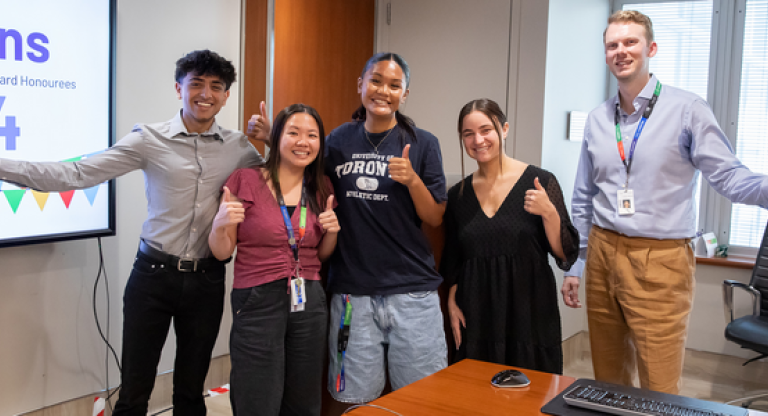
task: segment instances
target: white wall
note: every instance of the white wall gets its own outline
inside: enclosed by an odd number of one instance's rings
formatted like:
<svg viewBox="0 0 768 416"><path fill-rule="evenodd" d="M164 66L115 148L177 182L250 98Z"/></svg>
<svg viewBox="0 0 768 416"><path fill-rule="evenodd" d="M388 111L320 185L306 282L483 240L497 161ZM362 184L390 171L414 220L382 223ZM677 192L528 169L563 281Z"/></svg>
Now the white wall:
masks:
<svg viewBox="0 0 768 416"><path fill-rule="evenodd" d="M609 0L550 0L548 28L543 131L541 143L541 167L550 171L556 176L560 184L569 209L581 146L581 141L567 141L567 115L569 111L590 111L606 99L605 87L607 74L602 43L602 32L610 12ZM577 309L566 307L561 299L560 304L563 327L563 338L566 339L574 334L587 329L585 308ZM562 285L563 272L552 263L558 282L558 288ZM585 297L582 284L580 296L583 305Z"/></svg>
<svg viewBox="0 0 768 416"><path fill-rule="evenodd" d="M378 3L377 52L392 51L402 55L411 69L410 92L403 111L415 120L418 126L434 134L441 142L441 151L447 180L452 184L461 178L461 153L457 131L458 111L470 100L484 97L492 99L505 108L508 93L506 88L508 76L511 9L512 0L417 0L386 0ZM464 158L466 173L476 170L477 164L471 158ZM388 25L386 19L388 3L390 7L391 19Z"/></svg>
<svg viewBox="0 0 768 416"><path fill-rule="evenodd" d="M98 266L98 247L95 239L0 249L0 288L0 398L0 414L5 415L29 411L101 390L105 387L105 349L97 333L92 314L92 290ZM180 107L174 88L175 61L190 50L209 48L228 58L239 68L240 42L240 0L220 0L213 2L202 0L131 0L118 2L116 121L116 138L126 134L136 122L157 122L171 118ZM117 179L117 236L103 239L106 268L110 285L111 320L110 339L120 355L122 311L122 294L136 251L141 224L146 216L143 176L139 171ZM234 128L238 125L238 89L236 83L228 104L217 119L222 125ZM227 354L227 340L231 321L227 309L214 355ZM163 372L172 369L175 338L170 335L159 370ZM106 317L106 299L101 291L96 306L102 318ZM118 382L116 367L110 364L110 384L113 388Z"/></svg>
<svg viewBox="0 0 768 416"><path fill-rule="evenodd" d="M696 286L692 312L690 316L688 336L686 347L691 349L711 352L747 358L752 358L759 355L750 350L742 349L732 342L728 341L723 337L726 324L724 312L722 293L722 282L729 279L749 283L752 270L747 270L707 265L697 265L695 274ZM737 317L751 313L751 297L740 290L734 290L735 309Z"/></svg>

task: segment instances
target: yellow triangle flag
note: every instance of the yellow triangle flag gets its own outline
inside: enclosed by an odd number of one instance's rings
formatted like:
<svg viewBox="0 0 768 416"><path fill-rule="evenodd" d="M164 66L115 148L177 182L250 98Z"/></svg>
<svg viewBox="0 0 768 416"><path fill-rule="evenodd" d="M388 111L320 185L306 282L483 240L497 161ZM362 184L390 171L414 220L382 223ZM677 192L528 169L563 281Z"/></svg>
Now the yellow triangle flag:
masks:
<svg viewBox="0 0 768 416"><path fill-rule="evenodd" d="M50 194L48 193L40 192L32 190L33 191L31 191L41 211L43 210L48 198Z"/></svg>

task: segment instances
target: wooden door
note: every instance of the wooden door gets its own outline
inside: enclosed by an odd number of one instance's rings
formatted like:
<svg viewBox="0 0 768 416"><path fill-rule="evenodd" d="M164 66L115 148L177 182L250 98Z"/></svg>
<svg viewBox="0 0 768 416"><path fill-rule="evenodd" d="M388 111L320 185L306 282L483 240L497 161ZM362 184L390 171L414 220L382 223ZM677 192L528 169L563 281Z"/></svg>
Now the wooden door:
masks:
<svg viewBox="0 0 768 416"><path fill-rule="evenodd" d="M273 110L275 114L281 109L291 104L300 102L314 107L322 116L326 133L343 123L349 121L353 112L361 103L357 91L357 80L367 59L374 53L374 36L375 0L275 0L274 99Z"/></svg>
<svg viewBox="0 0 768 416"><path fill-rule="evenodd" d="M274 44L273 115L290 104L303 103L314 107L322 117L326 132L351 119L351 115L360 104L360 99L357 93L357 80L366 61L374 53L375 17L375 0L275 0L274 11ZM267 0L246 0L244 71L244 121L252 114L258 114L259 102L266 100L267 60Z"/></svg>

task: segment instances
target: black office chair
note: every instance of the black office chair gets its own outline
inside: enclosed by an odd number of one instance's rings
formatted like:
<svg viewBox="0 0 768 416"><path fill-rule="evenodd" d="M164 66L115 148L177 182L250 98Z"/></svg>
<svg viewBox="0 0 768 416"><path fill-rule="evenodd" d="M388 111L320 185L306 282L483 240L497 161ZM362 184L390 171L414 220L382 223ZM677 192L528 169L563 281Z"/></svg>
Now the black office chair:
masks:
<svg viewBox="0 0 768 416"><path fill-rule="evenodd" d="M747 361L742 365L746 365L754 361L768 357L768 224L762 240L749 285L733 280L727 280L723 282L723 293L726 321L725 338L738 344L743 348L748 348L760 354L760 355ZM743 289L752 296L753 310L752 314L744 316L734 320L733 311L733 287ZM743 407L747 407L758 398L754 399L744 403Z"/></svg>

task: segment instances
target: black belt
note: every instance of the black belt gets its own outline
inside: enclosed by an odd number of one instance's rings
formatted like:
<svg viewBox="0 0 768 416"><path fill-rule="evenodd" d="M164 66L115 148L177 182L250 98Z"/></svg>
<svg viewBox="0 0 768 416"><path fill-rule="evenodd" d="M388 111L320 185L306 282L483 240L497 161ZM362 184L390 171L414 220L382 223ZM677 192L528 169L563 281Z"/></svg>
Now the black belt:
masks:
<svg viewBox="0 0 768 416"><path fill-rule="evenodd" d="M216 267L223 267L230 260L222 261L212 257L210 258L197 259L181 258L156 249L148 245L144 240L140 240L139 251L152 260L165 264L170 268L182 272L193 272L204 271Z"/></svg>

